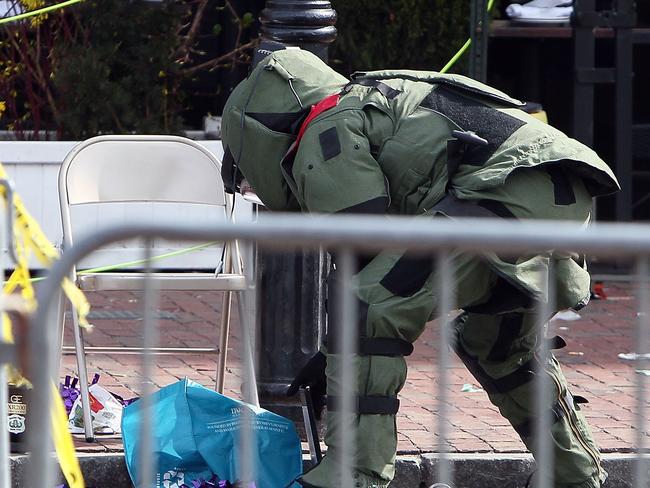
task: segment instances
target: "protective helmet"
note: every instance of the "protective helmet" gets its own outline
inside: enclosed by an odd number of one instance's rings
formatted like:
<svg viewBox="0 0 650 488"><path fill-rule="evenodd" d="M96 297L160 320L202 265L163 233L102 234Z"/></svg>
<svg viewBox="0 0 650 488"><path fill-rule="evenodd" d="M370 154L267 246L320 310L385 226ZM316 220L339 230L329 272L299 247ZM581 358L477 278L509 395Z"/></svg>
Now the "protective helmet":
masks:
<svg viewBox="0 0 650 488"><path fill-rule="evenodd" d="M272 210L287 210L295 207L290 190L281 172L281 161L296 138L296 134L312 106L327 96L341 90L349 81L333 70L315 55L307 51L293 48L274 52L263 58L251 72L233 91L225 105L222 121L222 139L225 153L222 171L224 183L229 191L236 191L241 179L245 177L265 206Z"/></svg>

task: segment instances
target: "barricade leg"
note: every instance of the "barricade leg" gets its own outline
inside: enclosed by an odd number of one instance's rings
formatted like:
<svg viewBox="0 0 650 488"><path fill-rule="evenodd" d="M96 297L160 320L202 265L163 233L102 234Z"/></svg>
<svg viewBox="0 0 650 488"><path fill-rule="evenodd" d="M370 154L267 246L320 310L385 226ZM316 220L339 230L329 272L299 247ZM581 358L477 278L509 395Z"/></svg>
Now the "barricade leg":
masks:
<svg viewBox="0 0 650 488"><path fill-rule="evenodd" d="M7 368L0 357L0 418L2 427L0 430L0 488L10 488L10 463L9 432L7 428L8 412L7 413L8 397L8 381Z"/></svg>

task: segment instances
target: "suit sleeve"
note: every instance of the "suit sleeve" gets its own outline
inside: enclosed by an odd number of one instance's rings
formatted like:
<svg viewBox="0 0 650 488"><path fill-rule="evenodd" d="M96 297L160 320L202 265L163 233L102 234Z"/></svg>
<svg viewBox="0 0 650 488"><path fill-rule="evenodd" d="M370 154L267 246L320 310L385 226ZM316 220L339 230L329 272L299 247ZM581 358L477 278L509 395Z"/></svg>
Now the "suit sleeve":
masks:
<svg viewBox="0 0 650 488"><path fill-rule="evenodd" d="M384 214L389 204L389 193L382 169L371 154L368 140L363 132L363 117L359 114L347 110L344 117L337 116L314 123L305 134L294 163L293 174L303 206L311 213L361 213ZM360 271L356 274L360 337L397 338L411 342L419 335L433 307L433 298L431 278L432 268L431 260L391 251L372 256L359 256ZM335 314L336 302L334 289L337 281L336 271L329 281L329 289L331 336L336 334Z"/></svg>
<svg viewBox="0 0 650 488"><path fill-rule="evenodd" d="M307 210L312 213L337 213L335 212L381 214L386 212L389 204L389 197L386 180L379 165L370 152L369 142L363 132L363 116L358 113L347 111L341 114L312 123L301 141L292 171L300 199Z"/></svg>

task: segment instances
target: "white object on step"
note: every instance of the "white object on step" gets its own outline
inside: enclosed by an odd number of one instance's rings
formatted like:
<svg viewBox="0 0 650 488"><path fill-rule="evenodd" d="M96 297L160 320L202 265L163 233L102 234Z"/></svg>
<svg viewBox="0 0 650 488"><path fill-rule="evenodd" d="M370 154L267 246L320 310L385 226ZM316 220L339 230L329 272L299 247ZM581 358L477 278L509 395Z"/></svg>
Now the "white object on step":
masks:
<svg viewBox="0 0 650 488"><path fill-rule="evenodd" d="M556 7L568 7L572 6L573 2L572 0L534 0L527 2L523 5L526 7L549 8Z"/></svg>
<svg viewBox="0 0 650 488"><path fill-rule="evenodd" d="M568 309L556 313L551 320L555 320L572 321L578 320L582 317L579 314L574 311L570 309Z"/></svg>
<svg viewBox="0 0 650 488"><path fill-rule="evenodd" d="M569 20L573 11L573 6L563 7L536 7L527 5L511 4L506 9L506 14L512 19L517 20L521 19L540 20L549 20L562 21Z"/></svg>

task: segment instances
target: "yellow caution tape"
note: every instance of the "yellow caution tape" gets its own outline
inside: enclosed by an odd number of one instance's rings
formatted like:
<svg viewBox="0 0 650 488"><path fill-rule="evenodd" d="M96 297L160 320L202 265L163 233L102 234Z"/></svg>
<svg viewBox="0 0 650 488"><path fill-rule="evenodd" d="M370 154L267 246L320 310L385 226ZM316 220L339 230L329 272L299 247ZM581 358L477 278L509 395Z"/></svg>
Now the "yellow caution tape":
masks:
<svg viewBox="0 0 650 488"><path fill-rule="evenodd" d="M8 243L15 246L18 261L14 270L4 287L5 293L10 293L20 286L23 298L30 302L34 303L34 293L30 278L28 263L32 254L44 265L49 267L59 255L54 245L50 243L38 224L27 211L20 197L14 192L13 204L16 216L14 227L15 243ZM79 322L81 326L88 326L87 316L90 308L87 300L83 294L67 277L62 284L64 292L75 308L79 316ZM0 179L8 178L4 169L0 164ZM4 189L0 187L0 194L4 195Z"/></svg>
<svg viewBox="0 0 650 488"><path fill-rule="evenodd" d="M12 22L24 19L30 17L34 16L41 15L54 10L63 8L73 4L80 2L84 0L68 0L63 2L53 5L33 10L20 14L4 18L0 18L0 24Z"/></svg>
<svg viewBox="0 0 650 488"><path fill-rule="evenodd" d="M18 370L11 364L6 364L6 369L9 383L19 387L23 386L28 387L30 386L30 382L22 376ZM5 312L1 316L2 327L1 334L2 341L6 343L13 343L14 341L11 324L9 317Z"/></svg>
<svg viewBox="0 0 650 488"><path fill-rule="evenodd" d="M13 223L14 241L7 244L14 247L17 261L13 272L3 287L3 292L7 294L15 292L18 288L29 310L37 307L28 265L32 254L44 265L49 267L58 256L58 252L42 231L39 225L30 215L19 196L14 192L12 202L6 202L7 205L13 205L15 209L15 219ZM70 488L84 488L84 481L76 455L72 437L68 429L68 417L56 386L52 384L51 392L53 405L51 410L52 436L61 469ZM87 317L89 310L89 304L83 293L67 278L62 285L64 292L78 312L80 325L88 326ZM13 342L13 337L10 320L7 314L2 313L2 339L7 342ZM10 382L22 385L27 382L13 367L10 371ZM0 165L0 179L7 179L5 169ZM0 187L0 195L6 199L4 187Z"/></svg>
<svg viewBox="0 0 650 488"><path fill-rule="evenodd" d="M51 392L53 405L51 412L52 436L60 466L69 488L84 488L85 484L83 478L76 454L72 437L68 429L68 417L62 400L56 385L52 384Z"/></svg>

